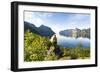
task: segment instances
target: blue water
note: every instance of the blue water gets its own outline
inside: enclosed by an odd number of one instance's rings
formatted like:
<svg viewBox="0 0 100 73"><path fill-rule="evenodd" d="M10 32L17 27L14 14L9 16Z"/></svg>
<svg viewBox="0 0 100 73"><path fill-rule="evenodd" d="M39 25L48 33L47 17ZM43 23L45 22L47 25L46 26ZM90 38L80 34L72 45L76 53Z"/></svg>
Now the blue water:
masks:
<svg viewBox="0 0 100 73"><path fill-rule="evenodd" d="M87 48L90 47L90 39L89 38L79 37L78 38L72 37L67 37L60 35L56 35L57 37L57 44L62 46L66 48L66 47L70 48L74 48L79 44L81 44L83 48Z"/></svg>

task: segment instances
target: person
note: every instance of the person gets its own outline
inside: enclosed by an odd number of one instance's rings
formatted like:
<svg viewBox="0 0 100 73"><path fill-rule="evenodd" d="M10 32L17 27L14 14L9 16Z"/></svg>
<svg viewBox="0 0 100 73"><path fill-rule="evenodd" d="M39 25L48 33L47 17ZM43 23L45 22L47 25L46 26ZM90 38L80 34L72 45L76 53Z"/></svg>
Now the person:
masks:
<svg viewBox="0 0 100 73"><path fill-rule="evenodd" d="M50 59L54 60L59 59L61 57L62 57L63 52L62 51L58 45L57 44L57 38L55 34L51 37L50 42L51 40L51 46L50 44L46 54L45 60L49 60L49 59L52 54L52 58Z"/></svg>
<svg viewBox="0 0 100 73"><path fill-rule="evenodd" d="M53 45L57 45L57 38L55 34L53 40Z"/></svg>
<svg viewBox="0 0 100 73"><path fill-rule="evenodd" d="M58 45L57 44L57 39L56 35L54 35L53 42L53 44L55 48L53 51L58 58L58 60L60 56L61 57L63 52L62 51Z"/></svg>

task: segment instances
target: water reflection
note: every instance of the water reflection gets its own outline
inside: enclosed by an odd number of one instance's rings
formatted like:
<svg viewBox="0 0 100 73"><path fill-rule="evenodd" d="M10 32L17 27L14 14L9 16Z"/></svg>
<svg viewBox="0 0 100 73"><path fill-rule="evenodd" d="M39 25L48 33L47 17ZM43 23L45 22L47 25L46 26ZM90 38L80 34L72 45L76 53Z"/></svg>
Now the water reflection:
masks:
<svg viewBox="0 0 100 73"><path fill-rule="evenodd" d="M63 36L69 38L67 37L77 38L75 39L82 37L82 38L86 38L90 39L90 36L87 35L83 36L67 36L58 34L61 36Z"/></svg>
<svg viewBox="0 0 100 73"><path fill-rule="evenodd" d="M79 44L81 44L83 48L87 48L90 47L90 38L84 37L71 37L63 36L59 34L56 34L57 38L57 44L62 46L65 47L74 48Z"/></svg>

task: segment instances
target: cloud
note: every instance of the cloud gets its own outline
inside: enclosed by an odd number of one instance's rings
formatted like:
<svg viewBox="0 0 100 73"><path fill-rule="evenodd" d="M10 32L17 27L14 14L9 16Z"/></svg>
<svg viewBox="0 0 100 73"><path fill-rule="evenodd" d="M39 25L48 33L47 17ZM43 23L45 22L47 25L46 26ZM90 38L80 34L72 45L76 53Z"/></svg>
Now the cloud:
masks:
<svg viewBox="0 0 100 73"><path fill-rule="evenodd" d="M46 23L40 18L36 18L35 17L34 22L37 26L41 26L39 25Z"/></svg>
<svg viewBox="0 0 100 73"><path fill-rule="evenodd" d="M65 14L63 15L60 13L61 14L57 13L41 12L27 12L29 11L25 12L25 21L29 22L37 26L38 27L42 24L52 28L53 30L54 31L58 33L60 30L71 29L78 28L82 29L85 28L90 27L90 15L88 14L73 14L75 13L71 14L67 14L65 16Z"/></svg>
<svg viewBox="0 0 100 73"><path fill-rule="evenodd" d="M72 13L71 17L70 15L66 22L68 24L66 24L68 29L73 28L78 28L82 29L85 28L89 28L90 26L90 15L88 14L75 14L73 15Z"/></svg>
<svg viewBox="0 0 100 73"><path fill-rule="evenodd" d="M24 13L25 17L25 21L29 22L36 25L38 27L42 24L47 24L45 23L49 21L48 18L53 16L53 13L49 13L41 12L33 12L25 11L25 15Z"/></svg>
<svg viewBox="0 0 100 73"><path fill-rule="evenodd" d="M45 23L43 19L39 17L36 16L34 12L25 12L24 16L25 14L25 19L24 20L33 24L34 24L38 27L42 24L44 24Z"/></svg>
<svg viewBox="0 0 100 73"><path fill-rule="evenodd" d="M24 15L25 21L31 20L33 18L32 15L34 13L30 12L25 12Z"/></svg>
<svg viewBox="0 0 100 73"><path fill-rule="evenodd" d="M80 22L81 21L86 21L84 22L88 21L90 18L90 15L88 14L73 14L71 15L70 15L68 19L70 21L74 21L72 22L76 21ZM87 19L88 19L88 20L87 20Z"/></svg>
<svg viewBox="0 0 100 73"><path fill-rule="evenodd" d="M53 16L53 13L49 13L41 12L35 12L33 13L39 17L43 18L47 18Z"/></svg>
<svg viewBox="0 0 100 73"><path fill-rule="evenodd" d="M85 19L85 21L90 18L89 14L77 14L74 16L74 20L75 19L78 21L84 21Z"/></svg>

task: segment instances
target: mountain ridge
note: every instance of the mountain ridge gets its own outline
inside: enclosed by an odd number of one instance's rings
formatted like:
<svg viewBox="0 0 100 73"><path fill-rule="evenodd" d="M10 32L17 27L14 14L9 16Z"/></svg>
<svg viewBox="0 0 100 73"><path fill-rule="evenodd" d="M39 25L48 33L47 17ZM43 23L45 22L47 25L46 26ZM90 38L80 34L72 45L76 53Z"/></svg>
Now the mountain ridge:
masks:
<svg viewBox="0 0 100 73"><path fill-rule="evenodd" d="M34 24L24 21L24 31L28 30L28 28L31 32L41 35L41 36L50 37L54 34L56 33L49 27L42 24L40 27L36 27Z"/></svg>
<svg viewBox="0 0 100 73"><path fill-rule="evenodd" d="M90 28L84 29L80 29L76 28L74 29L68 29L60 31L59 34L64 36L71 37L86 37L90 38Z"/></svg>

